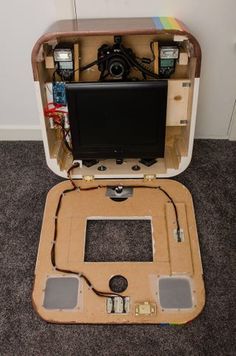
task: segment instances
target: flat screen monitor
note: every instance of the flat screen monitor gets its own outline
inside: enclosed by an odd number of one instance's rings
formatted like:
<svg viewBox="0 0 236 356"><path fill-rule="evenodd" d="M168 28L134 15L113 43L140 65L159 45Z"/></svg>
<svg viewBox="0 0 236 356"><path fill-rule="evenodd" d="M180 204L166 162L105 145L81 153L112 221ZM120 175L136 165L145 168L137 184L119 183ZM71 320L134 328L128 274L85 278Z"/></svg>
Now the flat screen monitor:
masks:
<svg viewBox="0 0 236 356"><path fill-rule="evenodd" d="M167 88L168 84L167 80L152 80L148 81L118 82L90 82L70 83L66 84L66 92L72 141L73 158L78 160L103 159L109 159L142 158L140 159L158 158L164 156L166 117L167 95Z"/></svg>

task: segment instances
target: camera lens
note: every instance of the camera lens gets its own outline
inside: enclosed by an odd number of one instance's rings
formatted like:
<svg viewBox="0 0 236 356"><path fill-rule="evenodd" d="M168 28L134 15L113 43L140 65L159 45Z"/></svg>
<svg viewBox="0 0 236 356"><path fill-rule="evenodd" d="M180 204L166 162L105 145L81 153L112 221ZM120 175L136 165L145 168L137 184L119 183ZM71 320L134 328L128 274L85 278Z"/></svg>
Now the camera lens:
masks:
<svg viewBox="0 0 236 356"><path fill-rule="evenodd" d="M109 73L110 71L111 76L116 77L122 77L123 73L124 75L125 68L124 70L124 65L120 62L118 61L116 61L112 63L109 68Z"/></svg>

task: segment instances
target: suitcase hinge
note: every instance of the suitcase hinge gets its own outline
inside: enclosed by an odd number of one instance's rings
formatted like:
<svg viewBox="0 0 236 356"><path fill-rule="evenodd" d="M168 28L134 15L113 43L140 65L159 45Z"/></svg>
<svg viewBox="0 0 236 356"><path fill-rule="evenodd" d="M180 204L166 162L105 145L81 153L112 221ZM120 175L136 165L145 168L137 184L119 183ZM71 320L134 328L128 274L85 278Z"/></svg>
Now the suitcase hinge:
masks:
<svg viewBox="0 0 236 356"><path fill-rule="evenodd" d="M83 180L87 182L95 181L94 180L94 176L92 175L86 175L82 177Z"/></svg>
<svg viewBox="0 0 236 356"><path fill-rule="evenodd" d="M190 88L191 87L191 83L189 82L183 82L182 85L182 87L189 87Z"/></svg>
<svg viewBox="0 0 236 356"><path fill-rule="evenodd" d="M157 178L155 174L144 174L144 181L152 181L156 179Z"/></svg>

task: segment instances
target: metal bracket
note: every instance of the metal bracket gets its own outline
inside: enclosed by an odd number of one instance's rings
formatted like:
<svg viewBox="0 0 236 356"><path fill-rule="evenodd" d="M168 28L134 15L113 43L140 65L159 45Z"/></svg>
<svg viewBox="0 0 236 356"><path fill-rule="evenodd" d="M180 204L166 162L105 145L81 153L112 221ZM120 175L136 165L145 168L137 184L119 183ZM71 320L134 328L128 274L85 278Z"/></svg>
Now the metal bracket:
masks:
<svg viewBox="0 0 236 356"><path fill-rule="evenodd" d="M141 315L151 315L156 314L156 304L154 303L150 303L146 301L147 302L140 303L135 305L135 314L136 316Z"/></svg>
<svg viewBox="0 0 236 356"><path fill-rule="evenodd" d="M183 82L182 85L182 87L191 87L191 83L189 82Z"/></svg>
<svg viewBox="0 0 236 356"><path fill-rule="evenodd" d="M144 174L144 181L153 181L157 179L157 176L154 174Z"/></svg>
<svg viewBox="0 0 236 356"><path fill-rule="evenodd" d="M184 242L184 230L182 229L180 229L180 236L181 242ZM178 229L174 229L173 232L173 236L176 242L177 241L178 243L177 230Z"/></svg>
<svg viewBox="0 0 236 356"><path fill-rule="evenodd" d="M128 187L120 185L116 186L111 186L107 187L106 194L109 198L117 198L122 199L130 197L133 195L133 189L132 187Z"/></svg>
<svg viewBox="0 0 236 356"><path fill-rule="evenodd" d="M92 175L86 175L82 177L84 181L89 182L93 181L94 180L94 176Z"/></svg>

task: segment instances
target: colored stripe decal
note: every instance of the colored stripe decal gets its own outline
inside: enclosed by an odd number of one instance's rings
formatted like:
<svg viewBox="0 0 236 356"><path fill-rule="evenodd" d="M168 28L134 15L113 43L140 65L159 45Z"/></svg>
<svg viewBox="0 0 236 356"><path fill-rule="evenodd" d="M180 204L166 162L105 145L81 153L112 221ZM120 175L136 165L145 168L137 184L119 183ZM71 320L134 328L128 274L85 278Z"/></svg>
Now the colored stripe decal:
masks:
<svg viewBox="0 0 236 356"><path fill-rule="evenodd" d="M182 29L182 31L189 32L189 30L188 29L182 21L176 19L179 23Z"/></svg>
<svg viewBox="0 0 236 356"><path fill-rule="evenodd" d="M180 23L174 18L169 18L169 21L176 30L178 30L182 31L182 27Z"/></svg>
<svg viewBox="0 0 236 356"><path fill-rule="evenodd" d="M165 30L170 30L174 29L170 26L168 19L168 17L161 17L160 20Z"/></svg>
<svg viewBox="0 0 236 356"><path fill-rule="evenodd" d="M169 18L167 17L161 17L161 18L160 20L166 30L173 30L176 28L173 28L173 27L169 21Z"/></svg>
<svg viewBox="0 0 236 356"><path fill-rule="evenodd" d="M152 19L156 28L159 30L165 29L164 28L160 20L160 17L153 17Z"/></svg>
<svg viewBox="0 0 236 356"><path fill-rule="evenodd" d="M183 23L175 18L171 17L153 17L152 19L155 27L159 30L172 30L187 31Z"/></svg>

